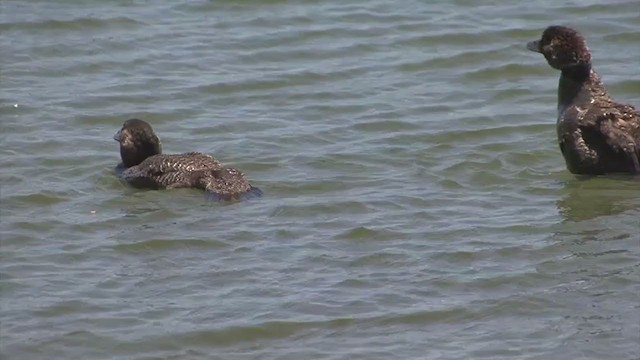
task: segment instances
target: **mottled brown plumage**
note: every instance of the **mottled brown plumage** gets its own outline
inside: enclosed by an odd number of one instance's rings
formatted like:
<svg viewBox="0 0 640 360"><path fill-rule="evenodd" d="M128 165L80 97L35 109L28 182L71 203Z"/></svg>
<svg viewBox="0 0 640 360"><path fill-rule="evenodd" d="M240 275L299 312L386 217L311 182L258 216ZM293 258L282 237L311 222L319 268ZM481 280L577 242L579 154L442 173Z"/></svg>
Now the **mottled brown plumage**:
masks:
<svg viewBox="0 0 640 360"><path fill-rule="evenodd" d="M204 189L212 198L224 200L237 199L245 195L256 196L261 195L261 191L257 188L251 186L242 172L235 169L224 168L222 164L211 155L193 152L171 155L161 154L161 146L159 140L148 123L138 119L130 119L125 122L122 128L114 135L114 139L120 143L120 150L122 161L116 169L120 177L133 186L137 187L155 189L192 188Z"/></svg>
<svg viewBox="0 0 640 360"><path fill-rule="evenodd" d="M528 42L527 49L542 53L551 67L561 70L558 92L558 110L557 129L558 141L568 169L575 174L586 174L591 175L613 173L640 173L640 113L633 106L617 103L608 94L599 76L592 68L590 51L583 36L575 30L560 26L550 26L544 31L540 40Z"/></svg>

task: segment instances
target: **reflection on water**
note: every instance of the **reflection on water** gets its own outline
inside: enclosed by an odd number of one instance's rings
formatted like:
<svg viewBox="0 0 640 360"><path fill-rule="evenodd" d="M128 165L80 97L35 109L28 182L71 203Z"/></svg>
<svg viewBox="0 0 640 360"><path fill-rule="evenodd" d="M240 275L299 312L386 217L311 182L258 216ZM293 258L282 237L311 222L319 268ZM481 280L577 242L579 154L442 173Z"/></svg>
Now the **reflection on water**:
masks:
<svg viewBox="0 0 640 360"><path fill-rule="evenodd" d="M565 184L563 197L555 204L566 221L572 221L577 222L594 219L598 217L614 215L628 211L636 210L640 211L640 180L631 176L600 176L598 177L590 177L578 178Z"/></svg>

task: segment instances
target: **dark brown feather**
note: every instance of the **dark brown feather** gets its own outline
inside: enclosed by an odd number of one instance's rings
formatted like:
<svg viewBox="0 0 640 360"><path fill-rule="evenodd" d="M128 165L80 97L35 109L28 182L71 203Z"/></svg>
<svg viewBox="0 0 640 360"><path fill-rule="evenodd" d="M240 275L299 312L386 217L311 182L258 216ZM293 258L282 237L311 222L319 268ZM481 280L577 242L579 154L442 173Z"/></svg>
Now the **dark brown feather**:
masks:
<svg viewBox="0 0 640 360"><path fill-rule="evenodd" d="M123 127L114 137L120 144L121 157L123 162L117 168L119 175L123 180L136 187L155 189L194 188L203 189L218 199L228 200L239 198L244 194L251 192L255 195L260 195L262 191L251 186L244 175L238 170L224 168L222 164L211 155L194 152L170 155L161 154L160 142L149 124L141 120L131 119L124 123Z"/></svg>
<svg viewBox="0 0 640 360"><path fill-rule="evenodd" d="M545 30L540 40L530 42L527 46L530 50L543 53L551 67L561 70L561 74L558 91L558 110L557 129L558 141L568 169L573 173L591 175L613 173L640 173L640 114L633 106L617 103L609 95L599 76L592 68L590 52L583 37L575 30L560 26L551 26Z"/></svg>

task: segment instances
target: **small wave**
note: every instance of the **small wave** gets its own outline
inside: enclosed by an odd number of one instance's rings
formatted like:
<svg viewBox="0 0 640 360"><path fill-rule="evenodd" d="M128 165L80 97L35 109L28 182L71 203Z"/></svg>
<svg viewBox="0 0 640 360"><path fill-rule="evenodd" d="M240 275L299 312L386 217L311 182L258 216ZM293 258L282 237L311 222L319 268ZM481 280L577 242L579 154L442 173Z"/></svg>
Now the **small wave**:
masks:
<svg viewBox="0 0 640 360"><path fill-rule="evenodd" d="M337 239L346 240L357 240L378 241L401 240L407 238L406 234L397 231L393 231L385 229L373 229L362 226L361 226L345 231L336 236Z"/></svg>
<svg viewBox="0 0 640 360"><path fill-rule="evenodd" d="M117 17L100 19L83 17L84 18L76 18L69 20L47 20L36 22L9 22L0 24L0 31L56 31L79 30L100 30L112 28L125 29L131 29L144 24L143 22L127 17Z"/></svg>
<svg viewBox="0 0 640 360"><path fill-rule="evenodd" d="M229 246L224 242L211 239L210 240L192 239L154 239L152 240L148 240L126 244L120 244L113 246L114 250L118 252L128 253L132 253L158 251L158 252L163 251L179 249L208 248L221 248Z"/></svg>

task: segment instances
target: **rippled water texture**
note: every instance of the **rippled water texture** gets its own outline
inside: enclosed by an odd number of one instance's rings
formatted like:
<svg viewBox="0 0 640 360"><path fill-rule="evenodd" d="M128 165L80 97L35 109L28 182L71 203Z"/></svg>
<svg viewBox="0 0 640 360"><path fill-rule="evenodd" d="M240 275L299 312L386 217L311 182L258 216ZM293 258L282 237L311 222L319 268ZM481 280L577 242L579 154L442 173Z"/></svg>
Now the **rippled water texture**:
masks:
<svg viewBox="0 0 640 360"><path fill-rule="evenodd" d="M640 107L640 7L636 0L586 1L448 1L198 1L49 1L5 0L0 3L2 157L0 282L1 358L12 359L640 359L640 184L627 176L578 179L567 172L555 139L556 88L559 74L540 55L525 50L525 42L538 38L545 26L558 23L576 27L586 35L598 70L615 98ZM140 191L118 182L112 170L120 158L112 134L130 117L142 117L155 127L167 152L201 151L214 154L227 165L242 169L265 194L263 198L233 203L208 203L197 190Z"/></svg>

